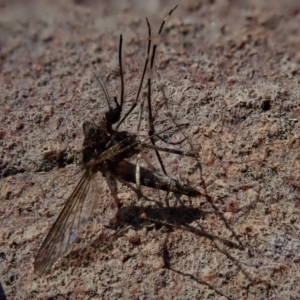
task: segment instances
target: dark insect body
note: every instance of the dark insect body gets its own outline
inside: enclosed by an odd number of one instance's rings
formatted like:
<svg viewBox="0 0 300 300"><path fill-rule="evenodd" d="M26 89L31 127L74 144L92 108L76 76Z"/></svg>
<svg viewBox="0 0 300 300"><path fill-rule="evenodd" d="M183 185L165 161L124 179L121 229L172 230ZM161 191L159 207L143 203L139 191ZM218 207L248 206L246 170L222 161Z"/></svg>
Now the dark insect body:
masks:
<svg viewBox="0 0 300 300"><path fill-rule="evenodd" d="M122 61L122 35L120 36L119 51L119 64L121 83L120 104L115 96L111 102L104 84L96 77L104 93L108 105L108 109L98 126L90 121L83 124L84 140L82 153L85 172L50 230L37 255L34 264L35 273L40 274L50 269L59 258L68 251L70 246L74 241L78 233L90 216L90 210L97 198L97 183L94 176L99 172L114 182L117 181L135 183L139 192L140 185L152 188L194 197L201 195L196 189L177 180L173 179L167 175L158 151L162 151L194 157L194 153L155 146L155 136L159 137L154 128L151 107L151 72L147 82L148 93L147 97L149 110L149 138L152 144L148 144L138 139L137 135L124 131L116 131L119 127L137 105L148 65L152 72L157 44L153 45L150 59L151 41L151 29L147 18L146 20L149 32L149 39L147 51L147 56L135 102L121 120L122 109L124 100L124 81ZM141 154L142 149L154 149L164 174L147 169L131 163L125 159ZM164 18L158 33L160 35L167 18ZM114 196L116 205L120 207L122 203ZM168 18L177 7L169 11Z"/></svg>

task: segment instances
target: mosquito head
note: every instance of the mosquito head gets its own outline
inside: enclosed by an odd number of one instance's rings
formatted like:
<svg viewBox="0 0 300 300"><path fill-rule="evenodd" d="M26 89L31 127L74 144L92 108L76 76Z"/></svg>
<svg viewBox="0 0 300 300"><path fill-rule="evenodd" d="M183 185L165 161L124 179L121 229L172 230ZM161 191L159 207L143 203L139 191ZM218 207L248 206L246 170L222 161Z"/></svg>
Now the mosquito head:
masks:
<svg viewBox="0 0 300 300"><path fill-rule="evenodd" d="M109 124L114 124L119 121L121 116L122 108L117 102L115 98L115 100L116 106L112 107L113 106L110 106L108 111L105 114L105 121Z"/></svg>
<svg viewBox="0 0 300 300"><path fill-rule="evenodd" d="M118 108L117 108L105 113L105 118L106 122L110 124L114 124L119 121L120 117L120 114Z"/></svg>
<svg viewBox="0 0 300 300"><path fill-rule="evenodd" d="M115 105L117 106L110 106L108 111L106 112L105 113L100 122L100 128L105 131L108 135L110 135L115 132L112 127L112 125L118 122L121 116L122 109L120 105Z"/></svg>

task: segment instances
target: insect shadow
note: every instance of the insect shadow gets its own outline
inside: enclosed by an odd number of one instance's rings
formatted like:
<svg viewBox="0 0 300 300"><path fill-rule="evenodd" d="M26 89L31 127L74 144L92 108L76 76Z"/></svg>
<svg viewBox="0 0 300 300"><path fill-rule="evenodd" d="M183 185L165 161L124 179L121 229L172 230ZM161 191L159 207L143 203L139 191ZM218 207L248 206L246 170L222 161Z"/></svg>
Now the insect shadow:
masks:
<svg viewBox="0 0 300 300"><path fill-rule="evenodd" d="M123 236L131 228L138 231L146 227L150 231L154 224L156 231L164 227L168 230L163 230L165 237L163 242L161 254L163 259L163 268L167 269L190 279L201 285L206 285L217 294L228 299L232 298L209 282L199 278L192 274L179 270L172 266L171 259L168 247L168 241L170 233L177 229L194 234L199 237L203 237L215 244L217 250L231 260L243 273L250 281L253 281L249 275L243 270L242 263L229 254L223 246L233 249L244 250L243 246L225 238L210 233L201 227L198 223L200 219L205 219L206 215L216 214L215 210L206 210L195 207L182 205L175 207L152 206L142 207L136 205L126 206L119 209L114 219L114 223L108 225L116 231L111 236L103 235L95 239L92 243L75 251L71 251L59 268L66 269L71 265L81 267L88 267L99 259L99 252L110 257L110 254L113 249L113 242L119 237ZM130 256L124 255L124 260L127 260Z"/></svg>
<svg viewBox="0 0 300 300"><path fill-rule="evenodd" d="M170 231L177 227L184 227L195 221L205 217L206 214L215 213L212 211L204 211L198 208L185 206L171 207L152 207L154 206L143 207L136 205L131 205L120 208L113 219L105 227L114 231L112 234L104 233L93 237L90 243L85 243L85 245L71 251L64 258L58 265L59 268L66 269L71 265L75 265L79 267L87 267L99 259L99 253L110 256L110 254L113 249L113 242L118 238L126 235L130 228L138 231L145 227L149 228L154 226L158 230L164 226Z"/></svg>
<svg viewBox="0 0 300 300"><path fill-rule="evenodd" d="M171 229L178 228L191 232L199 236L202 236L212 241L218 241L226 246L240 250L245 250L241 244L233 242L227 239L222 238L212 234L203 229L197 227L190 224L210 214L216 214L215 210L205 210L195 207L185 206L182 205L174 207L150 207L128 206L120 209L117 213L115 218L118 229L124 228L131 226L137 230L144 226L146 220L158 226L166 226Z"/></svg>
<svg viewBox="0 0 300 300"><path fill-rule="evenodd" d="M208 287L218 295L226 298L227 299L233 299L231 296L209 282L189 272L178 269L172 265L172 260L168 245L170 234L174 229L178 229L182 231L189 232L197 236L210 240L220 254L230 260L243 275L247 278L249 282L248 286L254 285L258 282L245 270L243 262L231 255L227 249L235 249L241 251L245 250L244 246L237 240L236 242L211 233L204 229L199 221L209 215L216 215L216 217L220 217L218 211L213 210L206 210L190 206L181 205L176 207L150 207L142 208L138 206L130 206L122 208L116 213L116 222L118 230L114 235L118 236L123 233L123 229L126 230L130 228L137 230L149 225L154 224L157 230L158 229L163 226L167 227L169 231L165 232L165 237L161 249L161 255L163 259L163 268L167 269L184 277L186 277L200 285L204 285ZM173 239L171 243L172 245L174 243Z"/></svg>

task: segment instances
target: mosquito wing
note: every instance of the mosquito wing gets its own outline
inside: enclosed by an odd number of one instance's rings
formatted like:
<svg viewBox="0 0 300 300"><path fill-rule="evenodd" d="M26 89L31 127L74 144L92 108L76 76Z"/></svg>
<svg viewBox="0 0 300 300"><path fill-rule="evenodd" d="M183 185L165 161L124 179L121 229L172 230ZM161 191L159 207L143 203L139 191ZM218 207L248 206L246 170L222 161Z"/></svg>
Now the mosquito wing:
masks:
<svg viewBox="0 0 300 300"><path fill-rule="evenodd" d="M50 230L37 255L34 264L34 269L36 274L41 274L48 270L50 270L53 265L58 259L60 257L70 249L70 245L74 242L79 232L88 219L92 212L98 196L100 195L96 179L96 172L93 172L91 167L84 174L73 192L67 201L63 209Z"/></svg>

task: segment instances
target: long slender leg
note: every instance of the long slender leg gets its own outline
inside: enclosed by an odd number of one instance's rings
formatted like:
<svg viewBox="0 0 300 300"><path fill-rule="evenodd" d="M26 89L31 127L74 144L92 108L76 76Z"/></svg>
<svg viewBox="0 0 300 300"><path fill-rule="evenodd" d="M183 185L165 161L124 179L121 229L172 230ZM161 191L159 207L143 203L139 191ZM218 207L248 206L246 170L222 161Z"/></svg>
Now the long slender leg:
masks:
<svg viewBox="0 0 300 300"><path fill-rule="evenodd" d="M129 188L137 194L140 192L140 197L144 198L145 200L150 202L154 202L156 205L161 206L161 202L155 200L150 198L145 195L143 195L141 191L136 189L133 185L126 181L118 177L117 180L121 182L123 184ZM142 210L143 212L143 209Z"/></svg>
<svg viewBox="0 0 300 300"><path fill-rule="evenodd" d="M170 141L165 138L161 137L159 134L156 134L156 137L162 141L167 144L174 145L179 145L183 143L186 139L185 137L181 139L182 140L176 142ZM184 126L187 124L181 124L179 125L184 125Z"/></svg>
<svg viewBox="0 0 300 300"><path fill-rule="evenodd" d="M123 43L122 35L120 35L119 50L119 69L120 73L121 87L120 104L121 110L124 102L124 76L123 72L122 57L122 41Z"/></svg>
<svg viewBox="0 0 300 300"><path fill-rule="evenodd" d="M106 180L112 196L114 200L114 204L118 210L119 209L120 209L122 205L121 201L118 197L117 195L118 191L117 186L117 182L115 178L112 175L108 174L105 177Z"/></svg>
<svg viewBox="0 0 300 300"><path fill-rule="evenodd" d="M155 171L155 169L150 160L148 156L141 150L140 155L141 153L141 156L146 164L147 164L148 168L152 171Z"/></svg>
<svg viewBox="0 0 300 300"><path fill-rule="evenodd" d="M151 98L151 91L152 77L154 62L157 47L157 43L154 43L153 47L152 48L152 53L150 63L150 69L149 76L147 81L148 93L147 97L148 105L148 112L149 110L148 117L148 126L149 126L148 130L148 134L150 138L152 144L155 145L155 138L154 140L153 136L155 133L154 121L152 113ZM163 29L165 23L170 16L177 7L176 5L168 14L163 20L160 27L158 33L159 37ZM162 170L165 175L167 175L167 173L162 161L161 157L156 148L155 152ZM149 29L149 33L150 35L151 33L151 29ZM149 39L151 42L151 36L149 35ZM150 28L149 22L147 22L147 23Z"/></svg>
<svg viewBox="0 0 300 300"><path fill-rule="evenodd" d="M137 156L137 161L135 173L136 185L137 190L140 190L140 161L141 157L140 152ZM138 193L138 198L140 198L139 195L141 193Z"/></svg>
<svg viewBox="0 0 300 300"><path fill-rule="evenodd" d="M190 146L191 152L192 156L196 159L197 166L199 171L199 175L201 184L204 191L204 195L206 199L211 205L216 212L217 214L224 223L227 228L227 229L231 231L233 235L240 245L242 245L242 243L237 235L234 230L232 230L228 223L228 222L219 209L215 204L213 201L212 197L208 193L206 184L202 174L202 168L201 163L197 154L197 152L191 140L190 139L184 132L180 127L175 120L175 119L171 113L169 111L171 110L167 109L167 115L174 124L181 132L188 142ZM163 99L164 103L166 106L168 108L168 98L165 91L165 87L163 83L160 86L163 95ZM161 80L160 74L157 72L158 79Z"/></svg>
<svg viewBox="0 0 300 300"><path fill-rule="evenodd" d="M193 152L195 157L200 175L200 179L202 184L204 184L204 180L202 176L202 167L200 162L198 158L197 152L191 140L190 139L184 132L181 128L181 126L176 122L174 117L173 116L170 112L168 108L168 98L165 89L165 85L162 83L161 78L161 77L158 71L156 69L156 74L160 82L159 86L163 96L163 102L167 109L167 113L166 114L167 116L178 129L182 134L184 136L185 140L187 140L190 146L192 154Z"/></svg>
<svg viewBox="0 0 300 300"><path fill-rule="evenodd" d="M125 120L137 105L140 94L144 80L144 79L146 72L147 67L149 62L149 57L151 45L151 39L148 40L147 54L146 58L142 75L138 90L136 97L134 102L128 111L117 125L116 128L117 130L119 127ZM149 32L149 36L151 36L151 30L149 22L147 18L146 19L147 23Z"/></svg>
<svg viewBox="0 0 300 300"><path fill-rule="evenodd" d="M141 79L136 97L134 102L128 111L117 125L116 128L117 130L119 127L125 120L137 105L141 91L145 76L149 61L151 45L152 41L151 40L151 27L147 18L146 19L146 20L148 28L148 35L149 37L147 50L147 54ZM164 18L159 30L159 36L161 33L165 23L168 18L173 12L177 7L178 5L171 10L166 18ZM157 46L156 44L154 48L153 46L153 52L151 60L152 62L152 66L153 68L153 63Z"/></svg>
<svg viewBox="0 0 300 300"><path fill-rule="evenodd" d="M151 80L153 69L154 61L157 45L156 43L152 48L152 52L150 68L150 72L148 80L148 94L147 98L148 102L148 108L149 112L148 121L149 126L148 130L148 134L152 143L155 147L155 140L152 135L155 134L154 124L153 119L151 103ZM137 106L139 99L149 61L152 40L151 39L151 27L149 22L147 18L146 19L148 30L148 35L149 37L148 42L147 53L143 71L136 98L134 102L131 107L125 115L117 125L116 130L133 110ZM139 156L138 159L136 173L136 179L137 189L140 190L140 185L139 187L140 180L139 175L140 177L139 166L140 168ZM158 151L154 148L157 157L162 170L165 175L168 175L162 161L161 157ZM168 18L173 12L177 7L176 5L169 13L167 17L165 17L161 24L158 34L159 36L163 29L165 23ZM143 106L143 102L141 102L140 109L140 113L137 131L138 132L140 128L141 123ZM121 76L121 104L122 106L122 101L123 81ZM122 66L121 57L121 51L119 51L119 57L120 71ZM121 47L121 38L120 40L120 49Z"/></svg>
<svg viewBox="0 0 300 300"><path fill-rule="evenodd" d="M141 143L140 142L140 147L148 149L152 149L157 151L161 151L175 154L183 156L186 156L196 158L197 155L192 151L184 151L176 149L169 148L156 146L156 145Z"/></svg>

